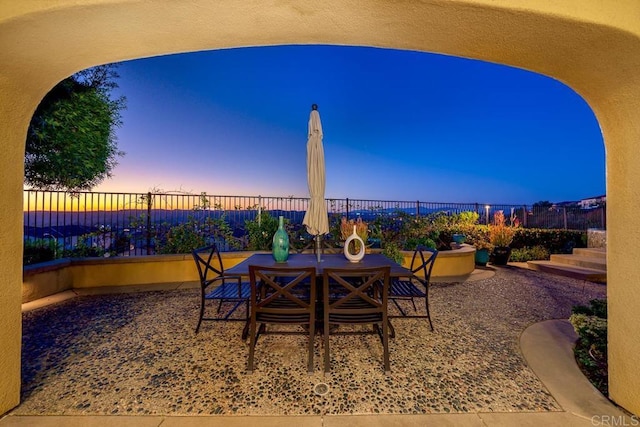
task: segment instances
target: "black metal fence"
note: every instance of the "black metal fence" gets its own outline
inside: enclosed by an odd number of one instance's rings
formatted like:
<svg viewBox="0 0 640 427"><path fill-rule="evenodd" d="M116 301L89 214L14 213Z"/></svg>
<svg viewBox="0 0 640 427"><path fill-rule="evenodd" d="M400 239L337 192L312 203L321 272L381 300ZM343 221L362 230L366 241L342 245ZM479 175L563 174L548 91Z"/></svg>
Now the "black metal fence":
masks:
<svg viewBox="0 0 640 427"><path fill-rule="evenodd" d="M121 248L122 255L140 255L153 253L150 230L160 225L170 226L185 222L190 218L202 219L224 217L237 238L245 234L245 221L255 221L263 210L274 216L282 215L294 224L301 224L309 202L309 198L246 196L221 196L202 193L198 195L174 193L106 193L84 192L73 193L33 190L24 190L24 240L53 240L61 248L73 248L80 243L108 247L115 244L119 236L125 235L128 248ZM326 199L329 217L361 218L366 221L370 221L381 215L393 215L400 211L410 215L421 216L439 212L451 215L467 211L478 212L480 224L490 224L496 211L503 211L508 220L530 228L556 228L580 230L591 228L606 229L605 207L582 209L577 206L550 207L519 205L493 205L477 203L439 203L416 201L392 201L349 199Z"/></svg>

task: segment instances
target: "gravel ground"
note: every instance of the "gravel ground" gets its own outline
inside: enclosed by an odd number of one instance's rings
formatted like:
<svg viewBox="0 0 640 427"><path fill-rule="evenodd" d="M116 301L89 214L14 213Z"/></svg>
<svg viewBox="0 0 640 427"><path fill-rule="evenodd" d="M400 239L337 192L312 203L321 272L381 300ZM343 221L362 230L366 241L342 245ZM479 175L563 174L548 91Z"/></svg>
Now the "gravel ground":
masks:
<svg viewBox="0 0 640 427"><path fill-rule="evenodd" d="M302 336L261 336L256 349L256 366L253 375L245 372L248 344L240 339L242 322L205 322L198 336L194 332L200 298L198 289L83 296L23 314L22 402L12 413L17 415L144 414L170 415L219 414L257 415L396 414L559 411L560 407L524 361L519 346L519 336L528 325L544 320L569 317L571 306L606 296L606 286L522 269L502 267L491 278L470 282L434 284L430 294L435 332L431 332L425 319L393 319L397 337L390 342L392 374L383 373L381 344L376 336L336 336L331 338L332 371L323 375L321 337L315 337L315 371L311 375L306 372L306 338ZM326 394L315 394L314 387L320 383L329 386Z"/></svg>

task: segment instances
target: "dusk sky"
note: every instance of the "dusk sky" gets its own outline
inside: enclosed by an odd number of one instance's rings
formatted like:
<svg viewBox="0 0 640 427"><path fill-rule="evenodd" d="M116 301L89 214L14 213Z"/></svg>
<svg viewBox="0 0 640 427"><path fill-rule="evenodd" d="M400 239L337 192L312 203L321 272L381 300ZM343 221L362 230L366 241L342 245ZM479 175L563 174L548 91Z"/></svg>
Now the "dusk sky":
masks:
<svg viewBox="0 0 640 427"><path fill-rule="evenodd" d="M473 60L418 52L339 46L278 46L234 49L165 56L120 63L119 92L127 97L127 109L123 113L124 125L117 131L119 148L126 153L110 178L93 191L143 192L157 190L226 195L307 197L306 168L307 126L311 104L318 104L323 127L327 182L326 198L340 198L437 202L532 203L543 200L561 202L605 194L605 149L597 120L587 103L569 87L548 77L518 69Z"/></svg>

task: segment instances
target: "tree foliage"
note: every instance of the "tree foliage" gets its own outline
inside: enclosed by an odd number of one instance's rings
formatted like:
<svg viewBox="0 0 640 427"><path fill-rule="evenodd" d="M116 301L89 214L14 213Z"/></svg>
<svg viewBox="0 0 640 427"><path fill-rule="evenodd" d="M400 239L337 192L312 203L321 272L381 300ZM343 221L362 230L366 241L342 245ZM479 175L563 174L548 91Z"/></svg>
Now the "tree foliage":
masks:
<svg viewBox="0 0 640 427"><path fill-rule="evenodd" d="M41 189L73 191L88 190L109 177L117 162L117 157L125 154L118 151L115 130L121 123L121 112L125 107L125 97L111 99L111 91L118 87L115 80L118 76L114 65L102 65L78 73L58 83L43 99L36 110L29 127L26 144L25 159L25 182L28 186Z"/></svg>

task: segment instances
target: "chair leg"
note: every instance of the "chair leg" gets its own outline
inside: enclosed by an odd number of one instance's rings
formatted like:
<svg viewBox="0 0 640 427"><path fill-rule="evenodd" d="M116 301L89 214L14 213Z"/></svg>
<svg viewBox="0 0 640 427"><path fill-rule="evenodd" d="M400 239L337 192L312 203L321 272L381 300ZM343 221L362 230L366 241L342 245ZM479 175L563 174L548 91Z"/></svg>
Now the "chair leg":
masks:
<svg viewBox="0 0 640 427"><path fill-rule="evenodd" d="M249 320L247 320L243 329L243 331L241 337L242 341L244 341L247 339L249 332Z"/></svg>
<svg viewBox="0 0 640 427"><path fill-rule="evenodd" d="M388 328L390 324L387 319L382 322L382 329L383 349L384 365L384 369L385 373L390 373L390 369L389 346L389 332Z"/></svg>
<svg viewBox="0 0 640 427"><path fill-rule="evenodd" d="M402 316L406 316L406 314L405 312L399 304L396 299L391 299L397 308L400 312Z"/></svg>
<svg viewBox="0 0 640 427"><path fill-rule="evenodd" d="M247 339L249 330L250 321L249 308L249 304L248 299L246 302L245 300L246 306L246 320L245 325L243 329L242 335L241 337L244 342Z"/></svg>
<svg viewBox="0 0 640 427"><path fill-rule="evenodd" d="M250 323L250 342L247 372L251 374L253 373L254 361L254 356L256 341L257 339L256 322L252 321Z"/></svg>
<svg viewBox="0 0 640 427"><path fill-rule="evenodd" d="M324 370L325 374L330 372L330 361L329 338L329 327L330 329L329 323L327 319L325 319L324 326L323 337L324 335Z"/></svg>
<svg viewBox="0 0 640 427"><path fill-rule="evenodd" d="M308 328L309 334L308 341L309 339L308 348L308 374L312 374L314 369L313 365L314 347L315 327L313 319L310 323Z"/></svg>
<svg viewBox="0 0 640 427"><path fill-rule="evenodd" d="M429 296L425 297L425 304L426 308L427 318L429 322L430 328L433 333L434 329L430 315L429 305L429 301L428 297Z"/></svg>
<svg viewBox="0 0 640 427"><path fill-rule="evenodd" d="M219 302L217 311L218 315L220 313L223 302L223 299L220 299Z"/></svg>
<svg viewBox="0 0 640 427"><path fill-rule="evenodd" d="M198 334L204 315L204 311L205 307L204 308L205 303L205 299L201 299L201 304L200 308L199 319L195 332L195 334Z"/></svg>
<svg viewBox="0 0 640 427"><path fill-rule="evenodd" d="M389 337L393 339L394 339L396 335L395 333L395 329L392 324L390 319L387 320L387 321L389 329Z"/></svg>

